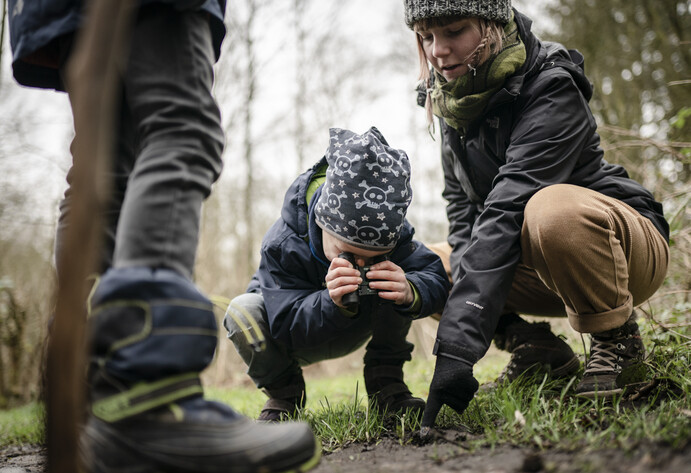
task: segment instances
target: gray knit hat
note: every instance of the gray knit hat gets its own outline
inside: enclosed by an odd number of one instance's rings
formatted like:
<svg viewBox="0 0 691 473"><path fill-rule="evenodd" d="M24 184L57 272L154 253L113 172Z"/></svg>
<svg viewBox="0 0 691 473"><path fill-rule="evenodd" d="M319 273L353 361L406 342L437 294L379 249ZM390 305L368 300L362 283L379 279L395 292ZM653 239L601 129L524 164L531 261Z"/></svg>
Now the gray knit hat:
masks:
<svg viewBox="0 0 691 473"><path fill-rule="evenodd" d="M372 127L361 136L349 130L330 128L330 142L326 154L327 164L326 179L315 207L315 221L322 229L337 238L359 248L370 250L392 249L396 246L412 196L409 159L404 151L391 148L376 127Z"/></svg>
<svg viewBox="0 0 691 473"><path fill-rule="evenodd" d="M511 0L404 0L405 16L405 21L408 27L412 29L414 24L421 19L448 16L467 16L478 17L490 20L495 20L505 24L509 22L511 14Z"/></svg>

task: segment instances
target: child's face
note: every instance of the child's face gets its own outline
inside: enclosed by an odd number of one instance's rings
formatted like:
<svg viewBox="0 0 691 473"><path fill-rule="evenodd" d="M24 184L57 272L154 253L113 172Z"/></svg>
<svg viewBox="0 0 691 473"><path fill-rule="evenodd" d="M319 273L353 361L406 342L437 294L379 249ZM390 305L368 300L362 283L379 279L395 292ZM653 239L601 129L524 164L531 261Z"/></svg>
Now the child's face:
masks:
<svg viewBox="0 0 691 473"><path fill-rule="evenodd" d="M338 257L340 253L347 252L352 253L354 256L358 266L364 266L370 263L372 258L389 253L390 250L373 251L360 249L341 240L336 238L327 232L322 231L322 238L323 250L326 257L330 261Z"/></svg>
<svg viewBox="0 0 691 473"><path fill-rule="evenodd" d="M442 26L432 26L428 29L417 30L418 37L427 59L434 69L448 81L461 77L469 71L467 64L481 41L479 22L478 18L462 18Z"/></svg>

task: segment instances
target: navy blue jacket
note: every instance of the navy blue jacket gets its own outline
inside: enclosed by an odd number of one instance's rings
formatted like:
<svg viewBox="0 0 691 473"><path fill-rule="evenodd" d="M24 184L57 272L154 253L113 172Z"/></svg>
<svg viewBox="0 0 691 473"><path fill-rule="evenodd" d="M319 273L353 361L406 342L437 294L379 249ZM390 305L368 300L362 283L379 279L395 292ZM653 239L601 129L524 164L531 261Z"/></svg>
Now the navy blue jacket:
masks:
<svg viewBox="0 0 691 473"><path fill-rule="evenodd" d="M22 85L60 90L65 90L57 70L58 58L52 46L54 40L62 36L73 33L79 28L83 19L83 0L9 0L8 9L10 42L13 53L13 73L16 80ZM225 34L224 17L226 0L140 0L141 6L153 3L165 3L184 8L193 4L200 5L198 9L208 12L216 58L220 56L220 46Z"/></svg>
<svg viewBox="0 0 691 473"><path fill-rule="evenodd" d="M454 283L439 326L434 352L475 364L485 353L491 342L521 256L520 237L525 205L538 190L554 184L565 183L588 188L626 203L652 222L664 238L669 239L669 230L660 205L648 191L630 178L624 168L605 161L595 120L588 105L593 90L582 68L582 56L556 43L540 42L530 30L531 21L515 11L519 33L526 46L527 59L524 66L506 81L503 88L492 97L483 117L471 125L464 137L442 121L442 161L445 179L444 196L448 202L447 211L450 226L448 241L452 247L451 264Z"/></svg>
<svg viewBox="0 0 691 473"><path fill-rule="evenodd" d="M327 160L323 159L296 179L286 193L280 217L267 232L262 243L260 265L248 288L247 292L260 292L264 298L271 335L294 348L311 346L334 339L339 336L339 331L354 323L354 319L344 315L331 299L325 286L325 278L329 265L322 249L321 230L314 221L314 207L321 191L321 186L312 198L309 209L306 200L307 187L317 169L325 167ZM414 317L423 317L442 310L447 296L450 284L439 257L418 241L413 240L414 229L406 220L399 242L388 258L404 270L407 278L418 290L421 303L419 312L412 314L407 312L405 307L389 304L403 316ZM368 297L370 304L360 303L360 313L377 310L381 305L377 297Z"/></svg>

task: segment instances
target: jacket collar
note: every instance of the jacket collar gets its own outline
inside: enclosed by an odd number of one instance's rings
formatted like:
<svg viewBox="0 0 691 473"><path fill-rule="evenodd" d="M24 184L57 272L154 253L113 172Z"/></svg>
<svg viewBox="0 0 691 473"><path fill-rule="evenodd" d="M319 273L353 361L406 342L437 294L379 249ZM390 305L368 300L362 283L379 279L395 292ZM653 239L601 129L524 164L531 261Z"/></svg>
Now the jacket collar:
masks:
<svg viewBox="0 0 691 473"><path fill-rule="evenodd" d="M496 93L488 103L488 110L498 105L513 101L519 94L527 78L537 73L546 57L546 52L540 41L531 31L532 23L531 19L514 9L514 18L517 24L520 36L526 48L526 60L522 67L512 76L506 80L503 88Z"/></svg>

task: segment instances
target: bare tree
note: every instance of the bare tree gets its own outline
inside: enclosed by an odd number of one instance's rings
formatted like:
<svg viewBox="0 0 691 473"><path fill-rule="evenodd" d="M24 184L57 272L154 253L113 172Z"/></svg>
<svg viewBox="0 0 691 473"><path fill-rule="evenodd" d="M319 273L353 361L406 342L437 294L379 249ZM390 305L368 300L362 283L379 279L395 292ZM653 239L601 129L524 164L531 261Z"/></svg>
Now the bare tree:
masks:
<svg viewBox="0 0 691 473"><path fill-rule="evenodd" d="M305 73L306 51L306 43L307 29L304 21L305 17L305 0L294 0L293 7L294 20L293 27L295 38L295 55L296 89L294 96L294 111L295 115L294 130L293 134L294 136L298 170L303 170L306 161L305 148L306 136L304 115L306 106L306 85L307 77Z"/></svg>
<svg viewBox="0 0 691 473"><path fill-rule="evenodd" d="M2 60L4 49L4 43L5 33L7 21L7 0L2 0L2 21L0 25L0 65L2 65ZM2 74L0 74L0 86L2 82Z"/></svg>

